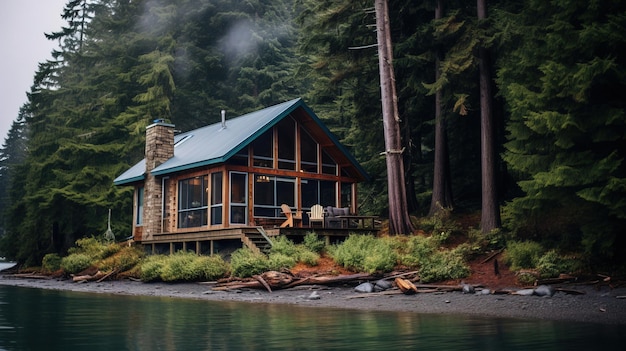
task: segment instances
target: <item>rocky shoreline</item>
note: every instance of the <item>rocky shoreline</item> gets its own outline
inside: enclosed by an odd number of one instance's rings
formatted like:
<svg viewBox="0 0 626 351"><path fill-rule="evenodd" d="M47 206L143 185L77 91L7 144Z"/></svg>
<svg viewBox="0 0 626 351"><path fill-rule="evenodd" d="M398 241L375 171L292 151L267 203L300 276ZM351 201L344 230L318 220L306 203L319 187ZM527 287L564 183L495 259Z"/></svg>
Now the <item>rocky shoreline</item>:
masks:
<svg viewBox="0 0 626 351"><path fill-rule="evenodd" d="M75 283L68 279L20 278L4 273L0 277L0 285L91 293L169 297L217 301L232 301L252 303L276 303L312 307L372 310L432 314L453 314L495 318L511 318L598 323L603 324L626 325L626 287L611 288L607 286L571 285L562 287L584 293L579 295L560 292L551 297L475 293L465 294L459 291L449 292L431 292L405 295L396 290L377 294L357 293L352 285L330 286L312 285L270 292L256 289L240 289L228 291L213 291L214 283L146 283L128 280Z"/></svg>

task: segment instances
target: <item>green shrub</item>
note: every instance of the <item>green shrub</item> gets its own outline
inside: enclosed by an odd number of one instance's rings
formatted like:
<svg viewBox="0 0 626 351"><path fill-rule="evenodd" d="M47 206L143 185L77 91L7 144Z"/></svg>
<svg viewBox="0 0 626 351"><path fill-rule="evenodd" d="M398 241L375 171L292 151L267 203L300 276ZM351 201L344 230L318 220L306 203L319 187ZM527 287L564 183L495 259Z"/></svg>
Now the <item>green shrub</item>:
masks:
<svg viewBox="0 0 626 351"><path fill-rule="evenodd" d="M196 278L192 268L192 261L198 256L194 253L184 252L181 251L168 256L161 270L161 279L166 282L183 281L192 281Z"/></svg>
<svg viewBox="0 0 626 351"><path fill-rule="evenodd" d="M42 262L42 267L43 271L48 272L54 272L60 269L61 267L61 258L58 254L54 253L49 253L44 256Z"/></svg>
<svg viewBox="0 0 626 351"><path fill-rule="evenodd" d="M473 228L468 230L468 236L469 242L473 245L473 249L476 250L485 249L485 250L502 248L505 244L506 240L505 239L504 232L500 229L494 229L488 233L484 233L479 229Z"/></svg>
<svg viewBox="0 0 626 351"><path fill-rule="evenodd" d="M432 235L438 235L441 240L445 241L452 233L460 231L460 227L452 217L451 214L451 209L447 208L442 208L434 215L429 217L421 218L419 222L419 228L426 232Z"/></svg>
<svg viewBox="0 0 626 351"><path fill-rule="evenodd" d="M298 261L308 265L311 266L316 266L320 257L320 255L316 252L310 251L309 249L303 248L305 249L299 250L298 257Z"/></svg>
<svg viewBox="0 0 626 351"><path fill-rule="evenodd" d="M519 274L517 276L517 280L520 284L525 285L533 285L537 282L537 277L535 275L528 272L523 272L525 273Z"/></svg>
<svg viewBox="0 0 626 351"><path fill-rule="evenodd" d="M68 249L69 255L79 253L87 255L95 259L99 259L104 257L105 250L107 245L102 243L97 239L93 237L87 237L76 240L74 247Z"/></svg>
<svg viewBox="0 0 626 351"><path fill-rule="evenodd" d="M431 256L423 260L420 266L419 272L421 281L425 283L453 279L459 279L469 276L470 270L465 262L463 254L461 250L443 250L441 251L437 251Z"/></svg>
<svg viewBox="0 0 626 351"><path fill-rule="evenodd" d="M112 250L106 251L111 254L96 264L101 271L112 271L116 269L120 272L128 270L139 264L144 254L140 248L136 247L120 247L119 245L113 244L112 246L117 246L117 250Z"/></svg>
<svg viewBox="0 0 626 351"><path fill-rule="evenodd" d="M221 256L200 256L192 252L181 252L170 255L155 255L149 256L142 261L140 276L143 281L162 281L167 282L212 280L225 276L229 269L228 265Z"/></svg>
<svg viewBox="0 0 626 351"><path fill-rule="evenodd" d="M245 247L245 248L238 249L231 254L231 259L230 261L232 274L237 277L250 277L254 275L263 273L269 269L269 260L265 255L252 252L249 248Z"/></svg>
<svg viewBox="0 0 626 351"><path fill-rule="evenodd" d="M161 280L161 274L163 267L165 264L166 256L162 255L152 255L145 258L141 264L140 269L140 279L145 282L149 282Z"/></svg>
<svg viewBox="0 0 626 351"><path fill-rule="evenodd" d="M278 236L273 239L273 244L270 250L270 254L282 254L288 256L295 256L298 250L295 244L285 236Z"/></svg>
<svg viewBox="0 0 626 351"><path fill-rule="evenodd" d="M118 253L124 249L124 248L128 248L128 246L123 246L116 243L110 243L106 242L108 243L103 243L103 247L101 251L101 256L102 258L106 258L114 255Z"/></svg>
<svg viewBox="0 0 626 351"><path fill-rule="evenodd" d="M91 266L93 262L92 257L86 254L82 253L73 253L61 259L60 268L65 272L69 274L75 274L80 272L86 269Z"/></svg>
<svg viewBox="0 0 626 351"><path fill-rule="evenodd" d="M305 235L303 242L303 246L307 248L310 251L314 253L321 253L323 250L325 246L325 242L317 236L317 234L310 232Z"/></svg>
<svg viewBox="0 0 626 351"><path fill-rule="evenodd" d="M546 278L557 277L559 274L564 273L568 274L580 271L583 267L583 263L580 259L562 256L558 254L556 250L550 250L540 257L536 267L540 274L541 278Z"/></svg>
<svg viewBox="0 0 626 351"><path fill-rule="evenodd" d="M518 241L514 241L509 243L508 242L504 257L504 263L508 264L511 270L528 269L532 269L536 268L539 262L539 258L543 255L544 250L540 243L529 241L520 242Z"/></svg>
<svg viewBox="0 0 626 351"><path fill-rule="evenodd" d="M229 266L220 255L215 255L213 256L198 256L193 260L191 269L196 273L196 280L214 280L226 276L229 270Z"/></svg>
<svg viewBox="0 0 626 351"><path fill-rule="evenodd" d="M301 262L311 265L316 265L319 258L319 255L308 248L305 244L295 245L292 241L285 237L279 237L275 239L269 254L269 269L273 270L288 269L292 268L296 263ZM312 237L307 234L309 243L312 243L316 237L313 233L313 239L309 239Z"/></svg>
<svg viewBox="0 0 626 351"><path fill-rule="evenodd" d="M424 236L418 235L402 241L403 245L400 251L399 258L400 263L410 268L419 269L420 280L425 283L429 282L463 278L469 276L470 270L464 259L472 249L467 245L461 245L452 250L443 249L439 247L440 243L440 238L433 236Z"/></svg>
<svg viewBox="0 0 626 351"><path fill-rule="evenodd" d="M378 271L389 271L395 266L397 256L395 251L393 250L391 242L387 240L378 240L370 235L350 235L344 242L331 248L329 253L336 263L351 270L361 271L371 273Z"/></svg>
<svg viewBox="0 0 626 351"><path fill-rule="evenodd" d="M281 253L271 253L268 258L268 263L267 270L272 270L279 271L284 269L288 269L294 266L297 262L296 255L289 255Z"/></svg>
<svg viewBox="0 0 626 351"><path fill-rule="evenodd" d="M419 268L425 259L435 253L438 248L438 241L430 236L416 235L418 236L412 236L407 240L402 240L399 249L399 260L401 264L411 268Z"/></svg>

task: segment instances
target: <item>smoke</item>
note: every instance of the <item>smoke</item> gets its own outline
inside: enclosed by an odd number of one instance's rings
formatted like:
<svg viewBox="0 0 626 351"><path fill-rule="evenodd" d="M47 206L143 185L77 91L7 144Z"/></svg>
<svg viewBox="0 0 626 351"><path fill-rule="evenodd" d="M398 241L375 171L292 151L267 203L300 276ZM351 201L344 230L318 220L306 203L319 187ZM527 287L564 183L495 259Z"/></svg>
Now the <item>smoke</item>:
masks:
<svg viewBox="0 0 626 351"><path fill-rule="evenodd" d="M247 20L236 22L231 26L227 32L219 41L218 47L225 55L229 61L237 61L245 57L249 54L255 53L261 39L255 35L254 29L251 23Z"/></svg>

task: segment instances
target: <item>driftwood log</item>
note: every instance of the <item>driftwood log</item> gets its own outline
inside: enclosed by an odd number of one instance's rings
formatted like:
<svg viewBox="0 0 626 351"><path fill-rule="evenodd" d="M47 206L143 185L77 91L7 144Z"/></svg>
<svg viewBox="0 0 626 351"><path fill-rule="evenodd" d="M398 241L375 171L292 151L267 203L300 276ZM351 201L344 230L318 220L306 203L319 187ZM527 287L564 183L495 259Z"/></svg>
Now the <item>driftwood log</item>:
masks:
<svg viewBox="0 0 626 351"><path fill-rule="evenodd" d="M413 294L418 292L417 288L411 281L401 278L397 277L394 281L397 287L405 294Z"/></svg>
<svg viewBox="0 0 626 351"><path fill-rule="evenodd" d="M371 280L376 278L372 275L364 273L360 273L348 275L328 276L314 276L303 278L298 278L289 273L273 271L269 271L259 275L255 275L252 279L234 281L230 280L223 282L219 281L213 289L218 291L242 289L242 288L259 289L264 289L270 292L274 290L285 289L295 287L301 285L326 285L339 284L362 280Z"/></svg>
<svg viewBox="0 0 626 351"><path fill-rule="evenodd" d="M93 274L73 275L72 277L72 281L75 282L85 282L92 281L101 282L109 278L118 272L118 269L115 269L110 272L103 272L98 270Z"/></svg>
<svg viewBox="0 0 626 351"><path fill-rule="evenodd" d="M75 275L72 276L72 281L75 282L95 281L98 280L106 275L106 273L99 271L98 270L95 274Z"/></svg>

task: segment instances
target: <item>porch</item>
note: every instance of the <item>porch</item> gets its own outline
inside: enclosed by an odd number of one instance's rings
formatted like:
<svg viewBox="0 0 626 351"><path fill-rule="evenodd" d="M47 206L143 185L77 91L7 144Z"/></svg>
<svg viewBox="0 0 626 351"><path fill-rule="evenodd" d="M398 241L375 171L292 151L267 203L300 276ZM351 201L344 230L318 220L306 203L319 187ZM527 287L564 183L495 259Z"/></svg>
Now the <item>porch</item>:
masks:
<svg viewBox="0 0 626 351"><path fill-rule="evenodd" d="M324 239L327 245L343 242L351 234L378 234L378 228L334 228L288 227L282 228L273 226L269 227L257 226L239 226L230 228L216 229L208 229L197 231L154 234L150 240L143 240L141 243L150 254L172 254L179 251L193 251L200 255L207 255L220 254L227 257L234 251L245 246L256 252L268 252L271 246L271 239L283 234L295 243L301 243L306 235L311 232L315 232L319 237Z"/></svg>

